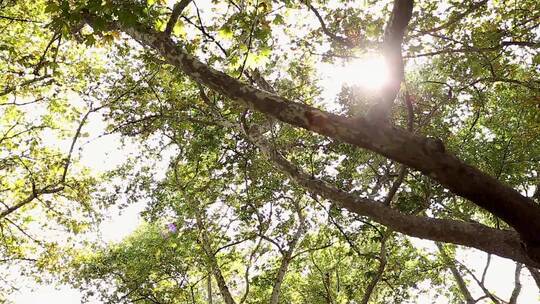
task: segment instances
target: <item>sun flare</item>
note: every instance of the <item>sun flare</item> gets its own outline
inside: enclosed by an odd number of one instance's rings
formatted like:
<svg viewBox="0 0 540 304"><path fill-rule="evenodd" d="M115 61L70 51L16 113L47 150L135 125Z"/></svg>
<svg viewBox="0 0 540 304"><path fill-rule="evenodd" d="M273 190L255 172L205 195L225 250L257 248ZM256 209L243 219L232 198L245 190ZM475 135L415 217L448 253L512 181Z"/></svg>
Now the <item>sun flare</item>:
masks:
<svg viewBox="0 0 540 304"><path fill-rule="evenodd" d="M326 78L332 82L333 86L341 87L343 84L360 86L365 89L372 90L378 90L382 88L389 79L389 71L384 57L377 55L369 55L349 61L344 61L331 64L322 64L320 67L320 71L324 78Z"/></svg>
<svg viewBox="0 0 540 304"><path fill-rule="evenodd" d="M335 109L340 107L335 102L335 97L340 91L343 85L352 86L357 86L366 91L373 93L378 94L383 87L390 79L390 74L385 60L382 55L374 54L369 54L352 60L329 63L321 63L318 67L321 78L320 84L323 89L323 100L328 109Z"/></svg>
<svg viewBox="0 0 540 304"><path fill-rule="evenodd" d="M357 85L369 90L380 90L389 79L389 74L386 62L382 56L371 55L365 57L356 59L352 61L345 63L341 68L340 74L343 79L343 83L349 85Z"/></svg>

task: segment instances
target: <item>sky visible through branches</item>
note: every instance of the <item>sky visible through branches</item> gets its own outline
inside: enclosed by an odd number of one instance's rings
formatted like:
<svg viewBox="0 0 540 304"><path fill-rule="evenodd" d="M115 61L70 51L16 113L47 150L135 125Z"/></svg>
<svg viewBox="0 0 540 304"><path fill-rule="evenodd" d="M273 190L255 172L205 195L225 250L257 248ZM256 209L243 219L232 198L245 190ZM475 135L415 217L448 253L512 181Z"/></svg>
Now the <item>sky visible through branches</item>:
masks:
<svg viewBox="0 0 540 304"><path fill-rule="evenodd" d="M351 57L358 57L350 60L338 59L330 63L323 60L323 56L314 64L321 92L312 103L334 113L356 110L346 109L339 99L344 92L343 87L359 87L368 94L377 94L384 88L391 86L392 70L388 67L382 54L371 53ZM139 154L142 148L137 142L126 139L107 129L107 118L99 112L89 113L90 120L82 128L85 137L76 143L70 140L59 140L52 137L44 139L44 145L59 148L63 151L74 150L80 166L86 166L96 176L120 165L131 156ZM108 211L108 218L100 223L98 231L92 230L79 236L83 240L105 244L119 243L144 224L140 213L151 203L143 197L134 204L126 201L120 201ZM14 267L9 275L23 287L7 298L17 304L36 303L79 303L83 295L77 290L65 285L56 286L45 283L40 284L19 276L18 269ZM509 299L514 289L515 263L491 254L489 268L484 286L493 291L502 299ZM467 275L470 280L486 276L486 253L472 248L458 247L456 255L458 266L471 271ZM287 16L286 23L295 24L307 34L310 28L318 28L322 25L316 14L312 14L313 8L296 11ZM528 271L522 271L520 275L522 287L518 303L539 303L538 287ZM166 179L169 165L178 151L174 148L160 150L160 158L151 164L154 180ZM209 1L196 1L201 25L213 18L221 7L213 7ZM408 237L412 245L434 259L440 252L434 242ZM458 116L443 122L449 124L462 122L474 116L478 107L484 107L476 105L457 108ZM406 61L406 71L414 73L421 72L420 65L426 62L426 57L420 56ZM435 290L431 293L420 295L417 303L427 303L435 299L436 303L450 303L444 296L438 297ZM287 35L276 30L273 34L279 43L275 48L285 48L292 44ZM59 238L59 243L63 242L62 235L44 235L39 226L30 226L29 233L48 239ZM312 48L314 54L325 54L332 49L331 42L324 42ZM480 136L491 142L495 139L495 134L487 127L479 127ZM246 56L243 65L254 66L264 63L264 56L254 58ZM376 199L383 200L391 190L390 187L381 187L376 195ZM327 167L323 174L335 177L339 161L334 161L335 166ZM470 289L476 299L485 292L472 282ZM179 228L175 223L164 224L163 229L175 234ZM84 104L82 97L75 94L69 97L72 104ZM381 8L376 4L372 6L373 16L382 15ZM191 29L181 35L187 37L196 37L199 32ZM332 37L332 33L324 33L345 45L350 42L339 36ZM213 59L203 51L195 54L204 61ZM100 61L106 62L110 60L104 53L95 57ZM33 114L37 116L48 109L36 107ZM328 8L340 6L340 1L329 1ZM226 41L221 47L214 46L217 50L229 48ZM129 41L135 50L141 47L134 42ZM524 192L533 190L531 185L526 191L520 190L524 196L530 195ZM444 16L445 7L440 7L438 13ZM149 137L148 143L155 139L157 148L159 139ZM208 98L201 87L201 98ZM219 35L231 35L226 31L219 31ZM176 1L167 1L171 9ZM445 82L450 88L448 95L452 96L452 86ZM246 109L243 119L250 118ZM424 111L429 120L431 112ZM406 175L407 167L403 166L403 174ZM215 63L219 70L223 63ZM251 136L249 130L245 130L247 137ZM88 26L79 30L90 31ZM127 38L126 34L117 34L123 38ZM464 100L465 96L459 96L457 100ZM407 103L410 91L406 91ZM286 256L285 250L280 249L281 253ZM27 102L24 98L16 102ZM376 183L372 183L370 187L377 187ZM434 215L428 211L427 216ZM504 171L501 167L499 175ZM430 286L422 286L424 290ZM323 29L328 30L323 23ZM302 217L300 211L298 217Z"/></svg>

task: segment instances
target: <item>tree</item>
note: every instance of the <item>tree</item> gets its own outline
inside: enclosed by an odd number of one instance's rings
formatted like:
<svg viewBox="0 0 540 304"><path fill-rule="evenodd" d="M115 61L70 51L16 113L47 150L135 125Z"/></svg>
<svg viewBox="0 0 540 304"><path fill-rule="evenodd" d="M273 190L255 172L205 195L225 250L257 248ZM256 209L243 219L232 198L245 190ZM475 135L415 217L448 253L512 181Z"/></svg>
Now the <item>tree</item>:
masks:
<svg viewBox="0 0 540 304"><path fill-rule="evenodd" d="M160 234L158 226L149 226L117 247L100 250L97 257L78 256L72 264L78 287L114 276L118 293L102 295L110 301L141 299L148 302L213 301L213 281L224 302L307 302L388 301L412 297L410 289L417 281L430 280L433 286L445 286L436 270L448 268L456 282L455 300L475 301L462 277L464 270L441 245L439 262L430 262L412 247L404 235L451 244L474 248L516 261L516 284L524 263L534 276L540 264L540 239L538 105L539 96L537 14L540 8L536 1L522 1L511 6L485 1L452 2L398 0L381 3L342 1L333 6L323 1L212 1L215 12L201 12L196 1L178 1L169 7L165 1L63 1L10 3L3 20L7 21L3 67L23 77L3 88L7 126L2 145L8 152L2 163L20 155L11 142L25 140L27 133L43 124L19 126L25 113L11 95L21 88L36 100L45 92L69 89L84 97L85 105L62 103L48 95L41 100L50 112L63 114L75 127L67 156L36 157L32 165L56 170L34 169L24 162L16 165L22 181L2 178L7 199L0 218L2 226L17 224L42 196L56 194L82 202L88 211L96 211L87 205L104 195L89 195L97 181L84 174L71 176L72 155L81 131L92 113L100 111L109 122L109 131L140 142L145 151L110 174L109 184L121 176L122 181L106 202L113 202L120 192L128 193L132 202L147 196L151 201L145 216L150 221L172 224L181 243ZM389 65L390 81L376 94L358 86L344 86L336 98L338 110L324 109L315 68L321 61L350 63L356 56L380 51ZM38 37L42 53L27 49L15 37L24 31ZM147 161L171 158L165 179L156 178ZM420 261L404 270L424 269L423 274L395 274L397 265L417 257ZM37 132L28 152L43 151ZM65 212L56 196L44 205ZM477 281L486 298L501 301L483 286L483 279ZM196 264L183 266L177 255L193 258ZM41 22L19 17L25 9ZM136 257L147 256L148 263L136 263ZM80 56L84 60L68 62L69 56ZM50 79L55 85L51 88L41 82ZM285 280L303 288L291 289ZM103 55L90 57L97 48ZM369 265L366 272L354 266ZM135 242L149 245L138 249ZM45 127L54 128L52 118ZM3 240L5 249L13 241Z"/></svg>

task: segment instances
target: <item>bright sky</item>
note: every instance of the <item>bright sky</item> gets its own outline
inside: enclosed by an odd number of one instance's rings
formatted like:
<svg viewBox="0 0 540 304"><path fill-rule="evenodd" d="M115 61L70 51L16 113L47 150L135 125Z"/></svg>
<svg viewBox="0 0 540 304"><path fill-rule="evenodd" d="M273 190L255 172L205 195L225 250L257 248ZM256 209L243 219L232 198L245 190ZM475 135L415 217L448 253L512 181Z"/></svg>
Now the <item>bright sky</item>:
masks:
<svg viewBox="0 0 540 304"><path fill-rule="evenodd" d="M359 59L349 63L333 65L326 63L319 64L319 71L324 92L323 99L327 101L326 106L333 107L328 101L334 100L342 84L354 84L375 90L383 85L388 75L384 62L382 58L372 54L363 59ZM120 164L134 147L120 147L118 135L111 135L95 139L83 147L81 162L99 173ZM12 295L10 299L18 304L72 304L81 302L81 295L79 291L65 286L60 287L29 284L17 293ZM117 210L111 210L111 218L101 225L102 233L100 237L106 242L117 242L132 232L140 223L139 213L146 205L142 202L124 209L120 215ZM493 256L490 270L487 277L487 287L504 299L508 299L513 288L515 264L511 261ZM533 304L540 303L538 291L534 282L528 271L524 269L521 275L523 288L519 298L519 303ZM485 263L485 253L475 250L461 250L458 255L460 260L465 262L472 269L481 274ZM92 124L85 127L85 131L90 132L90 138L94 138L103 133L104 127L103 121L99 119L91 119ZM413 239L413 243L418 247L430 252L436 252L435 246L430 242L417 239ZM429 303L427 297L420 299L418 303ZM206 5L199 1L199 6L202 10L206 10ZM437 303L445 303L444 299L438 298Z"/></svg>
<svg viewBox="0 0 540 304"><path fill-rule="evenodd" d="M389 76L389 72L385 61L383 57L375 54L368 54L363 57L348 61L343 60L332 64L325 62L318 63L318 71L320 75L320 84L324 89L321 95L322 105L329 111L335 111L340 109L336 102L336 97L341 89L342 85L357 85L369 92L377 92L387 81Z"/></svg>
<svg viewBox="0 0 540 304"><path fill-rule="evenodd" d="M364 57L355 59L351 61L334 64L326 63L321 63L319 66L319 71L322 77L323 85L328 90L328 94L336 95L342 84L353 85L358 85L366 89L375 90L379 89L387 82L389 75L388 69L385 61L382 56L375 54L369 54Z"/></svg>
<svg viewBox="0 0 540 304"><path fill-rule="evenodd" d="M101 137L99 135L103 134L105 126L98 114L93 114L88 125L83 129L90 134L90 141L86 145L84 140L80 140L83 148L80 152L81 160L82 164L89 167L95 172L102 172L115 167L123 162L129 153L129 145L126 149L122 149L118 135L112 135ZM81 294L78 290L65 286L51 286L29 283L22 286L19 291L8 298L17 304L68 304L81 303ZM119 214L118 210L112 209L110 213L111 217L101 224L101 235L97 237L107 242L115 241L119 241L124 237L133 232L140 222L139 212L144 208L144 204L136 204L128 207Z"/></svg>

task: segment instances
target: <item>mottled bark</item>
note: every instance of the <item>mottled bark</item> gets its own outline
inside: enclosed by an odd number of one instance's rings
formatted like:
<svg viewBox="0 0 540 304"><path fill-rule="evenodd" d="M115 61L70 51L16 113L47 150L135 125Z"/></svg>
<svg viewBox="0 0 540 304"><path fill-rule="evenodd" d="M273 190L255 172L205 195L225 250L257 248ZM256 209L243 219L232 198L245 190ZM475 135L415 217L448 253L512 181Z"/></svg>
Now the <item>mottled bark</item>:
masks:
<svg viewBox="0 0 540 304"><path fill-rule="evenodd" d="M350 211L368 217L392 229L408 235L432 240L452 243L472 247L519 261L525 260L530 264L538 264L530 259L523 250L517 234L511 231L493 229L482 225L462 222L453 220L428 218L403 214L388 207L384 207L382 203L371 200L359 198L336 188L321 181L312 179L308 174L293 166L284 158L276 153L269 151L272 159L277 166L287 173L302 186L315 193L340 205Z"/></svg>

